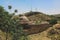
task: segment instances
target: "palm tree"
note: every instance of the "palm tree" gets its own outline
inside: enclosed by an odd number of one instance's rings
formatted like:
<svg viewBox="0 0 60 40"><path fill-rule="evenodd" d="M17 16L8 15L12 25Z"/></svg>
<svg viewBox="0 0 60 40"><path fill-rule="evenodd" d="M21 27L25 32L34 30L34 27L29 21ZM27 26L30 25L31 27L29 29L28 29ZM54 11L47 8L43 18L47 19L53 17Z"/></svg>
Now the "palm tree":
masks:
<svg viewBox="0 0 60 40"><path fill-rule="evenodd" d="M18 11L16 8L14 12L17 13Z"/></svg>
<svg viewBox="0 0 60 40"><path fill-rule="evenodd" d="M10 5L9 4L8 8L10 11L11 13L12 6Z"/></svg>
<svg viewBox="0 0 60 40"><path fill-rule="evenodd" d="M13 7L9 5L8 8L9 9L11 9Z"/></svg>
<svg viewBox="0 0 60 40"><path fill-rule="evenodd" d="M9 32L7 27L6 32L6 40L8 40L8 32ZM8 8L10 11L11 12L12 5L11 7L9 4Z"/></svg>
<svg viewBox="0 0 60 40"><path fill-rule="evenodd" d="M19 11L16 9L15 8L14 13L17 13Z"/></svg>
<svg viewBox="0 0 60 40"><path fill-rule="evenodd" d="M16 8L15 11L16 14L18 12Z"/></svg>

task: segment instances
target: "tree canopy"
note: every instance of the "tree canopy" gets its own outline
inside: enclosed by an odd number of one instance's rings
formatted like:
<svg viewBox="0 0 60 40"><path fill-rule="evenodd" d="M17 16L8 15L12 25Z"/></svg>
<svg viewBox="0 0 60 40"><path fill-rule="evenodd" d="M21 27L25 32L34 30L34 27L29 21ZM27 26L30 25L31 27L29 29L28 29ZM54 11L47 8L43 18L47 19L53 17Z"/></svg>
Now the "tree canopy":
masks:
<svg viewBox="0 0 60 40"><path fill-rule="evenodd" d="M19 24L19 20L20 21L18 17L17 19L15 18L12 19L12 18L14 15L13 14L9 14L9 12L8 12L3 8L5 7L0 6L0 30L3 30L1 31L6 32L6 40L9 40L7 39L8 37L9 32L13 37L12 40L16 40L14 39L19 40L21 40L19 39L23 40L25 38L21 39L22 37L23 36L25 36L21 34L23 34L23 29L22 25ZM9 9L11 9L11 6L9 6ZM17 10L14 11L17 12ZM15 14L15 16L16 16L16 15Z"/></svg>

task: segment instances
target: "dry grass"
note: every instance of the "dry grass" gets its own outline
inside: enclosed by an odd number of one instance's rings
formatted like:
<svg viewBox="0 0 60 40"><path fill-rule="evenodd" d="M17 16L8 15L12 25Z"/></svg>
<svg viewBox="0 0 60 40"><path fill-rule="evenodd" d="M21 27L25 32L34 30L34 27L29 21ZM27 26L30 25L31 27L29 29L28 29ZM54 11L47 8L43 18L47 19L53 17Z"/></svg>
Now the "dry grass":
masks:
<svg viewBox="0 0 60 40"><path fill-rule="evenodd" d="M0 30L0 40L3 39L1 40L5 40L5 33Z"/></svg>
<svg viewBox="0 0 60 40"><path fill-rule="evenodd" d="M6 33L0 30L0 40L6 40ZM12 35L8 34L8 40L11 40L11 36Z"/></svg>
<svg viewBox="0 0 60 40"><path fill-rule="evenodd" d="M51 40L51 39L47 37L47 34L50 29L51 31L51 27L47 29L47 30L37 34L33 34L28 36L28 39L31 40Z"/></svg>

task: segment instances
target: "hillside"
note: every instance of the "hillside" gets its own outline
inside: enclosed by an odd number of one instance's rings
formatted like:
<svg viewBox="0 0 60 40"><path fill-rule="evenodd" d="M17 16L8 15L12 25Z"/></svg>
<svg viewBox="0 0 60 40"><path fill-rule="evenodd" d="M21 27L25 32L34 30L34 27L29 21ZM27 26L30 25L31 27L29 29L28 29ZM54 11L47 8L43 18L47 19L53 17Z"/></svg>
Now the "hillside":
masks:
<svg viewBox="0 0 60 40"><path fill-rule="evenodd" d="M60 40L60 24L57 24L53 25L53 27L51 27L44 31L40 33L29 35L28 34L28 39L33 40Z"/></svg>
<svg viewBox="0 0 60 40"><path fill-rule="evenodd" d="M34 25L29 25L29 27L24 25L24 27L28 27L27 29L30 30L28 31L31 34L27 36L29 40L52 40L51 39L47 37L48 31L50 31L53 28L51 26L45 26L46 25L46 23L49 23L46 21L51 20L51 18L55 18L55 16L52 15L51 17L50 15L47 15L41 12L27 12L27 13L20 15L20 16L23 16L23 18L26 18L24 19L23 22L31 22L31 21L35 23ZM0 39L5 40L6 39L6 32L1 31L1 29L0 29ZM10 33L8 33L8 40L11 40L12 36ZM21 18L19 16L14 16L13 18L18 19ZM44 25L40 25L40 23L44 23ZM14 24L14 28L15 28L15 26L18 27ZM25 21L25 19L28 19ZM39 24L39 25L36 25L36 24ZM20 22L21 20L19 21ZM20 29L18 31L21 32L19 31ZM27 31L27 30L24 30ZM21 27L19 26L19 27ZM30 29L30 28L32 28ZM29 21L28 21L29 20ZM20 25L20 24L19 24ZM12 29L12 28L11 28ZM29 28L29 29L28 28ZM14 31L14 30L13 30ZM53 36L52 37L53 37Z"/></svg>
<svg viewBox="0 0 60 40"><path fill-rule="evenodd" d="M31 35L28 36L28 39L33 40L51 40L51 39L47 37L47 34L50 29L51 31L51 28L48 28L48 29L40 33L35 34Z"/></svg>
<svg viewBox="0 0 60 40"><path fill-rule="evenodd" d="M60 17L60 14L56 14L52 16L59 17Z"/></svg>
<svg viewBox="0 0 60 40"><path fill-rule="evenodd" d="M37 20L35 21L41 20L45 20L43 21L48 20L50 20L50 17L47 15L41 12L28 12L24 14L31 20Z"/></svg>
<svg viewBox="0 0 60 40"><path fill-rule="evenodd" d="M50 16L45 14L41 12L28 12L24 14L30 21L34 21L33 22L38 24L42 22L46 22L47 20L51 20L51 17Z"/></svg>
<svg viewBox="0 0 60 40"><path fill-rule="evenodd" d="M53 40L53 39L49 38L48 36L49 36L55 39L54 40L56 39L54 37L57 36L57 38L56 38L57 40L60 40L60 32L59 32L60 30L55 28L60 28L60 24L53 25L53 27L50 27L48 29L40 33L37 33L37 34L32 34L27 36L28 37L28 40ZM3 32L0 30L0 37L2 40L5 40L6 39L6 35L5 32ZM51 34L49 33L50 30L54 29L53 33ZM12 39L10 37L12 37L9 35L8 39L9 38L9 40ZM48 32L50 35L48 35ZM58 34L56 34L58 32ZM56 35L54 36L54 35ZM59 27L58 26L59 26ZM52 31L51 31L52 32Z"/></svg>
<svg viewBox="0 0 60 40"><path fill-rule="evenodd" d="M51 16L55 17L53 18L55 19L59 21L60 21L60 14L56 14Z"/></svg>

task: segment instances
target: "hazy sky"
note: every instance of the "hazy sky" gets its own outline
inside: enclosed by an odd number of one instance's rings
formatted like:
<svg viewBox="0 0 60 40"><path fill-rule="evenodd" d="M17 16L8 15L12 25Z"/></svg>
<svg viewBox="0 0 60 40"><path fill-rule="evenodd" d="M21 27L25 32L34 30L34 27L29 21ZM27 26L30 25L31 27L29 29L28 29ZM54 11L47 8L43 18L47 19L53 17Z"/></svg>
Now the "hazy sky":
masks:
<svg viewBox="0 0 60 40"><path fill-rule="evenodd" d="M60 0L0 0L0 4L2 7L3 5L5 9L8 10L8 5L11 5L12 7L12 12L14 9L18 9L18 14L26 12L31 11L32 8L32 11L37 11L42 12L48 14L59 14L60 12Z"/></svg>

